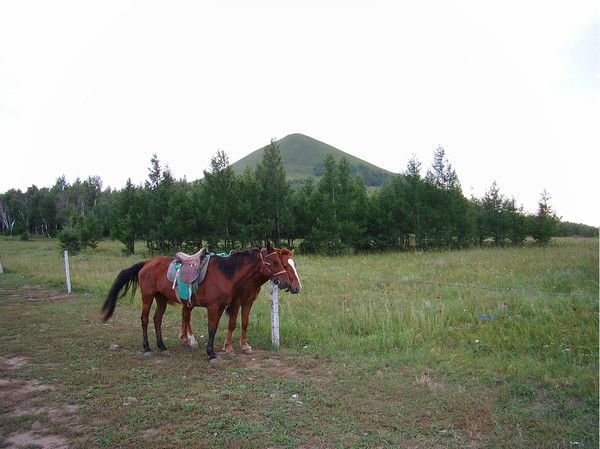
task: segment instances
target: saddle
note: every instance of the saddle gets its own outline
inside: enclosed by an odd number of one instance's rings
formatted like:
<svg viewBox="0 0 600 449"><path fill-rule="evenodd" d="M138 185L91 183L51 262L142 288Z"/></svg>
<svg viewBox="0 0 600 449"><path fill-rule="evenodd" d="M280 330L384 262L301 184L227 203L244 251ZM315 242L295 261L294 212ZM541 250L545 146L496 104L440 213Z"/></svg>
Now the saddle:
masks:
<svg viewBox="0 0 600 449"><path fill-rule="evenodd" d="M198 286L205 278L208 266L208 262L211 256L206 246L192 256L183 252L177 252L174 260L170 263L167 273L167 278L173 283L173 287L179 300L188 301L196 290Z"/></svg>
<svg viewBox="0 0 600 449"><path fill-rule="evenodd" d="M199 277L201 269L208 259L203 258L207 251L207 247L204 247L194 254L193 255L189 255L183 252L177 252L175 260L181 263L179 270L179 277L184 283L191 284Z"/></svg>

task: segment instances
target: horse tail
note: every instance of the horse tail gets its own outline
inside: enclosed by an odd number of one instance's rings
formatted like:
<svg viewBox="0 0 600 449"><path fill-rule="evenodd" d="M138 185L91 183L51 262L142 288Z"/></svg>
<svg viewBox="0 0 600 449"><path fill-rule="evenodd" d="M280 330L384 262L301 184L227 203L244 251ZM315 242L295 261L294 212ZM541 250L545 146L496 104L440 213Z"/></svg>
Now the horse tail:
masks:
<svg viewBox="0 0 600 449"><path fill-rule="evenodd" d="M135 291L139 283L138 274L146 262L141 262L121 271L115 280L109 291L108 295L102 307L103 318L102 319L104 323L113 315L116 305L116 301L124 296L131 287L132 289L132 297L135 293Z"/></svg>

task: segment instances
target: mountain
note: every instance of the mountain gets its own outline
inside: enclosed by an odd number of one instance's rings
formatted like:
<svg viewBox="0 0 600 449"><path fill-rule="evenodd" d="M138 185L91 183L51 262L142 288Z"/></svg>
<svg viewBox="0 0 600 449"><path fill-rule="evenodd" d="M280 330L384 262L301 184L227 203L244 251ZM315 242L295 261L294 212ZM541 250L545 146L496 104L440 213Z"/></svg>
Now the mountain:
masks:
<svg viewBox="0 0 600 449"><path fill-rule="evenodd" d="M319 178L323 172L323 161L326 154L332 154L337 162L343 157L346 157L354 173L360 173L363 177L367 186L380 186L392 173L338 149L332 146L302 134L296 133L287 136L277 141L281 154L283 163L288 179L293 182L303 180L310 177ZM239 174L248 166L255 167L262 159L265 147L264 146L232 164L232 169Z"/></svg>

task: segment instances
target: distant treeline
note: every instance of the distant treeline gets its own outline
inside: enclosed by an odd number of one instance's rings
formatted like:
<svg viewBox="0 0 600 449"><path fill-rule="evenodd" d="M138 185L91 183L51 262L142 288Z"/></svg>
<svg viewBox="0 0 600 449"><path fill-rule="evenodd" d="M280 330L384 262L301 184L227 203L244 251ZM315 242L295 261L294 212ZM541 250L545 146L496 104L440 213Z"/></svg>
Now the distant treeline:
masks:
<svg viewBox="0 0 600 449"><path fill-rule="evenodd" d="M59 237L64 246L76 251L81 246L95 246L98 240L109 237L123 242L125 253L134 253L136 241L144 241L151 254L170 254L180 249L192 251L208 243L215 249L255 246L269 240L279 245L297 246L303 251L336 254L355 251L401 249L459 248L480 245L521 245L530 239L539 244L548 243L553 236L598 236L598 229L590 226L560 222L550 206L548 193L542 192L536 214L525 213L514 201L501 194L495 181L482 198L465 198L458 179L441 146L435 150L431 168L422 176L420 162L414 158L410 160L404 173L391 176L379 189L369 193L361 174L354 174L346 158L336 162L332 156L325 157L320 180L310 179L294 187L287 181L278 146L274 141L266 148L262 161L254 168L248 167L240 176L234 173L224 152L219 150L211 160L211 168L200 181L176 180L170 170L162 167L156 155L151 159L147 181L142 185L134 185L130 179L122 190L102 189L102 180L95 176L69 184L63 175L51 188L32 186L25 191L12 190L0 195L0 231L7 235L20 235L24 240L33 234Z"/></svg>
<svg viewBox="0 0 600 449"><path fill-rule="evenodd" d="M565 222L559 222L557 225L556 236L561 237L571 237L575 236L580 237L599 237L599 228L579 223Z"/></svg>

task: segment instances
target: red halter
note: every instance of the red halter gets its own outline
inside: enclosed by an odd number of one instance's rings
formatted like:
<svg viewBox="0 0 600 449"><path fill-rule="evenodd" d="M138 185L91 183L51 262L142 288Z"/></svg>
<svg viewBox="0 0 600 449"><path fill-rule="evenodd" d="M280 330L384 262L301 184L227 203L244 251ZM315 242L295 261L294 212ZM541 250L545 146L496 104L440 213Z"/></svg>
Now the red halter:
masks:
<svg viewBox="0 0 600 449"><path fill-rule="evenodd" d="M263 253L262 255L263 249L259 252L262 265L261 268L261 274L266 275L269 279L273 280L276 276L286 273L285 269L275 273L274 273L270 270L269 266L271 265L270 263L265 261L265 257L268 258L272 256L278 254L275 252L273 252L263 257Z"/></svg>

